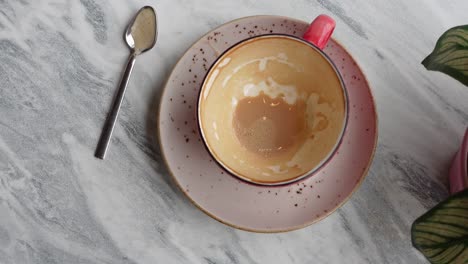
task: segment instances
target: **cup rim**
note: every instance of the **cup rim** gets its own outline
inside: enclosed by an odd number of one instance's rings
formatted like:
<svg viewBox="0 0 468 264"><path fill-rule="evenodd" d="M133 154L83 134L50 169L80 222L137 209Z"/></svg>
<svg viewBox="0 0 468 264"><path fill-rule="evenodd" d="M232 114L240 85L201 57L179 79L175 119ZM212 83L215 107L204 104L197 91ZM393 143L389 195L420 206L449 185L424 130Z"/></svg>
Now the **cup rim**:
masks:
<svg viewBox="0 0 468 264"><path fill-rule="evenodd" d="M229 175L246 183L259 186L279 187L293 184L297 182L313 176L318 171L331 161L342 142L348 124L349 114L349 98L345 83L338 69L329 56L322 50L312 43L299 37L293 35L281 33L268 33L244 39L233 44L218 56L208 69L202 81L197 100L197 126L203 142L203 144L214 161L225 170ZM343 92L344 99L345 115L342 128L338 138L335 144L324 159L320 161L320 163L310 170L307 171L294 177L283 181L267 182L257 181L252 179L237 172L225 164L214 152L209 145L202 127L201 120L201 111L202 95L205 90L208 77L216 67L222 60L227 53L245 42L251 41L262 38L269 38L272 37L279 37L292 39L308 46L312 48L320 54L331 66L338 78Z"/></svg>

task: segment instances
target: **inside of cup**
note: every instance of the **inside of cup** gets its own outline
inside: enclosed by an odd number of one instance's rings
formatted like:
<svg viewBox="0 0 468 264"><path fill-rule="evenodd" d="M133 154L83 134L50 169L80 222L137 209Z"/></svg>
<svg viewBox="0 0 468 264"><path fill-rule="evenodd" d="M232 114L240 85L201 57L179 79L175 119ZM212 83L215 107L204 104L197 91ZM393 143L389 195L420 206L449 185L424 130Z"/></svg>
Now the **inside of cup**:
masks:
<svg viewBox="0 0 468 264"><path fill-rule="evenodd" d="M331 63L316 47L294 37L278 35L269 35L254 38L237 44L222 55L211 68L204 81L199 100L199 123L202 136L210 152L219 163L233 174L245 180L261 184L280 184L288 182L310 173L324 163L336 148L343 132L346 121L347 108L345 91L339 75Z"/></svg>

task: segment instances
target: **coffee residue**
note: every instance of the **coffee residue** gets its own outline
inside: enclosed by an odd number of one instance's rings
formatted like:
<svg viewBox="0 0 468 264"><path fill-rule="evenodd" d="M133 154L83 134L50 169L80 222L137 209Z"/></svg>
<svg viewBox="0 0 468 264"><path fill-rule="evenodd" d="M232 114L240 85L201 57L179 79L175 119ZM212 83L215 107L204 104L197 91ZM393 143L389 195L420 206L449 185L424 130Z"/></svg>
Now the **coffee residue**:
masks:
<svg viewBox="0 0 468 264"><path fill-rule="evenodd" d="M236 107L233 120L233 125L235 129L236 135L241 144L248 150L262 155L268 157L277 153L283 152L300 142L300 138L304 137L306 131L305 102L299 101L292 105L285 102L281 96L273 99L261 92L259 96L253 97L247 97L239 101Z"/></svg>
<svg viewBox="0 0 468 264"><path fill-rule="evenodd" d="M134 48L136 53L138 54L152 46L155 40L156 28L156 18L154 13L150 8L145 8L138 14L131 28L132 34L131 34L134 40L135 47Z"/></svg>
<svg viewBox="0 0 468 264"><path fill-rule="evenodd" d="M273 183L290 180L311 171L323 162L335 147L343 129L346 112L345 96L339 79L330 63L316 50L298 40L281 36L266 36L247 41L226 52L207 76L199 108L200 125L205 137L206 144L222 164L237 174L256 182Z"/></svg>

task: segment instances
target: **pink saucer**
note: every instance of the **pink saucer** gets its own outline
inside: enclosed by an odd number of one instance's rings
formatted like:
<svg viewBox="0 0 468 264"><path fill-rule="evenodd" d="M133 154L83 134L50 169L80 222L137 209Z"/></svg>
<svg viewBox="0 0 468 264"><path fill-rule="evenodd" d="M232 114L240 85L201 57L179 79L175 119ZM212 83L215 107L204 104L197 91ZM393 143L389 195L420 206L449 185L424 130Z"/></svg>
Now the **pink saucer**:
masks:
<svg viewBox="0 0 468 264"><path fill-rule="evenodd" d="M197 98L203 78L216 57L233 44L246 38L267 33L283 33L301 37L310 23L289 18L276 16L254 16L231 21L208 33L189 48L174 68L168 79L161 99L159 115L159 141L165 161L175 181L188 198L200 209L217 220L233 227L253 232L283 232L301 228L311 224L329 215L344 203L360 185L370 166L377 142L377 119L374 102L369 86L360 68L343 47L331 39L324 51L329 55L341 73L349 93L349 123L341 145L331 161L314 175L293 185L277 187L268 187L256 186L242 182L230 175L214 162L204 146L198 131L196 119Z"/></svg>

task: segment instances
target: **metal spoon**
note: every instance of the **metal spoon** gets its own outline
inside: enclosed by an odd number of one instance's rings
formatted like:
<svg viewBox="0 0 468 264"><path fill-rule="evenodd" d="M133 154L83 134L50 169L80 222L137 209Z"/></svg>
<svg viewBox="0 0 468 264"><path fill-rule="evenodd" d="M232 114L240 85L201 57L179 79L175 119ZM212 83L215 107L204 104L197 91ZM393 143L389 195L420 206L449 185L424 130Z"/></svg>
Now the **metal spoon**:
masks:
<svg viewBox="0 0 468 264"><path fill-rule="evenodd" d="M157 21L156 14L153 8L149 6L145 6L140 9L127 28L124 35L124 38L131 51L126 67L121 79L118 91L113 102L111 110L108 115L96 149L95 156L100 159L104 159L105 158L119 112L133 67L137 56L142 53L150 49L155 45L157 36Z"/></svg>

